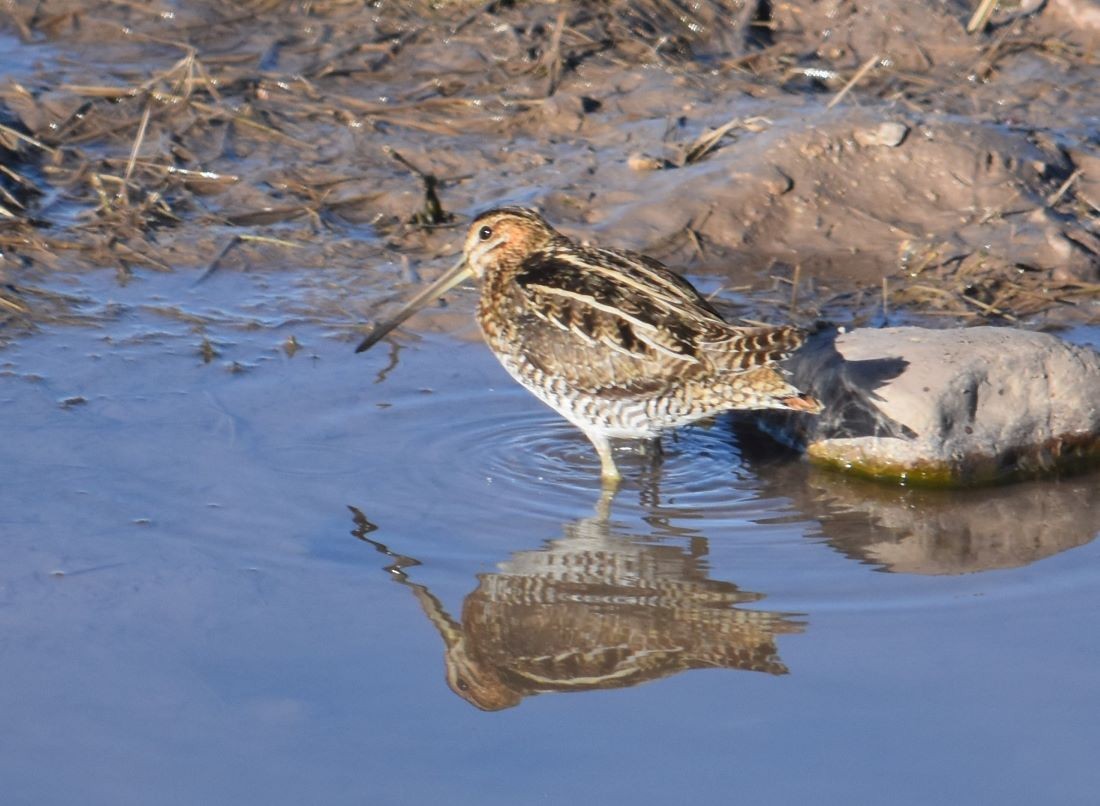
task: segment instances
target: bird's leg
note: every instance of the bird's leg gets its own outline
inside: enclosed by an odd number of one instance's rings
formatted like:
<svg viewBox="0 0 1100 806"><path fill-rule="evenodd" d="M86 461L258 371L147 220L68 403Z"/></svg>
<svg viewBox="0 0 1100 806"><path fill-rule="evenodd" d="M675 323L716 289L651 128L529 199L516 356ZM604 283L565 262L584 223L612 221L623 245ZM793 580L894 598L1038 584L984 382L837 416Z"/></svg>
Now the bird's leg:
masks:
<svg viewBox="0 0 1100 806"><path fill-rule="evenodd" d="M646 438L641 441L640 449L644 460L644 469L640 483L644 488L651 484L655 486L660 476L664 455L660 437Z"/></svg>
<svg viewBox="0 0 1100 806"><path fill-rule="evenodd" d="M611 444L609 439L601 434L590 432L584 432L595 448L599 456L601 464L601 478L604 487L616 488L622 477L614 462Z"/></svg>
<svg viewBox="0 0 1100 806"><path fill-rule="evenodd" d="M639 453L654 462L658 462L663 458L664 454L660 436L656 437L642 438L639 445Z"/></svg>
<svg viewBox="0 0 1100 806"><path fill-rule="evenodd" d="M612 486L605 483L602 487L600 497L595 509L595 515L594 520L598 523L604 524L609 520L611 511L611 506L618 491L618 485Z"/></svg>

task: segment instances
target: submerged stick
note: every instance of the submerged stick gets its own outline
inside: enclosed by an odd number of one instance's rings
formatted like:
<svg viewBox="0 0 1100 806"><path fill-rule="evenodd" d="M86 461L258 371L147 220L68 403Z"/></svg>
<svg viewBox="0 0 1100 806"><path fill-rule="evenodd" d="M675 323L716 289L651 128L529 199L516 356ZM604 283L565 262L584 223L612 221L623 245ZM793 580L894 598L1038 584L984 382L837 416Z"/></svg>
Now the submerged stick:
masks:
<svg viewBox="0 0 1100 806"><path fill-rule="evenodd" d="M1073 171L1070 175L1046 201L1047 206L1052 207L1059 201L1079 177L1083 171L1079 168Z"/></svg>
<svg viewBox="0 0 1100 806"><path fill-rule="evenodd" d="M837 93L829 102L826 106L826 109L831 109L843 99L848 93L873 67L881 58L880 54L875 54L863 63L852 77Z"/></svg>
<svg viewBox="0 0 1100 806"><path fill-rule="evenodd" d="M0 124L0 131L8 135L25 142L41 150L51 154L56 154L57 150L28 135L18 131L16 129Z"/></svg>
<svg viewBox="0 0 1100 806"><path fill-rule="evenodd" d="M151 113L152 105L151 101L147 100L128 160L118 195L124 205L129 206L129 198L127 187L133 172L139 152L145 136Z"/></svg>
<svg viewBox="0 0 1100 806"><path fill-rule="evenodd" d="M20 313L30 313L30 309L18 301L0 295L0 306L6 307Z"/></svg>
<svg viewBox="0 0 1100 806"><path fill-rule="evenodd" d="M982 0L966 25L966 33L972 34L981 30L985 27L996 6L998 0Z"/></svg>
<svg viewBox="0 0 1100 806"><path fill-rule="evenodd" d="M424 209L413 217L413 223L421 225L436 225L450 223L453 219L453 215L445 211L439 198L437 191L440 181L436 176L423 170L415 165L389 145L384 145L382 149L384 153L409 170L421 180L424 190Z"/></svg>
<svg viewBox="0 0 1100 806"><path fill-rule="evenodd" d="M740 118L734 118L716 129L700 136L685 153L684 160L685 164L691 164L700 160L710 152L725 135L741 123Z"/></svg>
<svg viewBox="0 0 1100 806"><path fill-rule="evenodd" d="M548 58L548 84L545 97L553 96L561 79L562 69L561 41L566 19L566 14L564 10L559 12L556 23L551 35L550 45L547 52Z"/></svg>
<svg viewBox="0 0 1100 806"><path fill-rule="evenodd" d="M195 282L196 285L204 281L218 269L221 261L230 251L234 247L242 241L242 236L234 234L209 264L205 271L201 274Z"/></svg>
<svg viewBox="0 0 1100 806"><path fill-rule="evenodd" d="M796 310L799 290L801 271L801 263L795 265L793 276L791 282L792 288L789 309L789 315L793 316Z"/></svg>

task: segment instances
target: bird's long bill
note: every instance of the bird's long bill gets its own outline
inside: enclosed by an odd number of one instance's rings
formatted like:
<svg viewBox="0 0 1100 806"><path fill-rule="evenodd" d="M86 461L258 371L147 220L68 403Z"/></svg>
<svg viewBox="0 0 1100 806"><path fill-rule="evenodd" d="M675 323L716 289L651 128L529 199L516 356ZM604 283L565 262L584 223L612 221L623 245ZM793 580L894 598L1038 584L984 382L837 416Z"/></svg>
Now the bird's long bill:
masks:
<svg viewBox="0 0 1100 806"><path fill-rule="evenodd" d="M356 348L357 353L367 350L419 310L429 303L441 296L474 273L463 258L433 283L421 291L412 299L393 317L377 324L371 332Z"/></svg>

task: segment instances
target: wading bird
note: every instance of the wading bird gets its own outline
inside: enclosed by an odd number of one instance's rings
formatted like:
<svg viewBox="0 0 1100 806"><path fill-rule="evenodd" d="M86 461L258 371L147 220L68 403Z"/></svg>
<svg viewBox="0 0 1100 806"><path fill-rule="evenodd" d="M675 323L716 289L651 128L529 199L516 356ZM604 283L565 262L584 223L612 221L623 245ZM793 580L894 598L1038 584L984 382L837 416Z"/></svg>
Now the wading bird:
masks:
<svg viewBox="0 0 1100 806"><path fill-rule="evenodd" d="M690 283L653 259L637 253L578 245L559 233L534 211L506 206L477 215L469 227L461 260L386 322L379 323L357 348L357 353L369 348L418 310L472 275L481 282L477 319L490 348L513 378L586 434L599 455L604 483L612 486L621 478L612 456L611 439L653 439L663 431L733 409L781 409L817 413L822 406L790 384L775 365L804 342L805 333L794 327L738 327L727 323Z"/></svg>

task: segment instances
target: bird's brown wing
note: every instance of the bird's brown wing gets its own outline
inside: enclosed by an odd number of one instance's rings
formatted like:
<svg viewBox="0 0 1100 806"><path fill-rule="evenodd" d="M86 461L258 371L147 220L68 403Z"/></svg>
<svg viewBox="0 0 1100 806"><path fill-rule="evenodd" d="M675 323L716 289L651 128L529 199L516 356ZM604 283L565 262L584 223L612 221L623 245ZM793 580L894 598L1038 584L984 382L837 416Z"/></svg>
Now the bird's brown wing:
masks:
<svg viewBox="0 0 1100 806"><path fill-rule="evenodd" d="M679 298L686 304L701 309L717 319L723 318L706 298L702 296L690 282L655 259L638 253L613 249L593 250L601 253L618 266L622 266L632 275L641 278L647 278L650 282L657 283Z"/></svg>
<svg viewBox="0 0 1100 806"><path fill-rule="evenodd" d="M715 308L686 279L672 271L655 259L636 253L612 249L598 251L608 256L640 279L645 277L652 283L658 283L697 315L709 314L711 319L720 321L724 327L708 327L700 331L697 347L707 353L737 354L741 357L735 368L748 369L781 360L802 345L805 340L805 332L796 327L782 326L739 327L728 325Z"/></svg>
<svg viewBox="0 0 1100 806"><path fill-rule="evenodd" d="M602 345L621 354L647 360L661 357L691 364L705 363L705 358L698 345L708 340L720 341L731 329L687 282L662 267L656 272L652 263L644 263L625 254L601 250L580 250L571 248L542 250L530 256L515 277L527 313L572 334L591 345Z"/></svg>
<svg viewBox="0 0 1100 806"><path fill-rule="evenodd" d="M802 344L803 332L793 327L740 328L727 324L691 284L656 261L634 253L597 249L549 248L532 254L514 277L527 315L553 325L591 347L601 346L647 363L639 374L658 374L658 363L671 372L693 367L704 371L733 372L764 366L781 359Z"/></svg>

